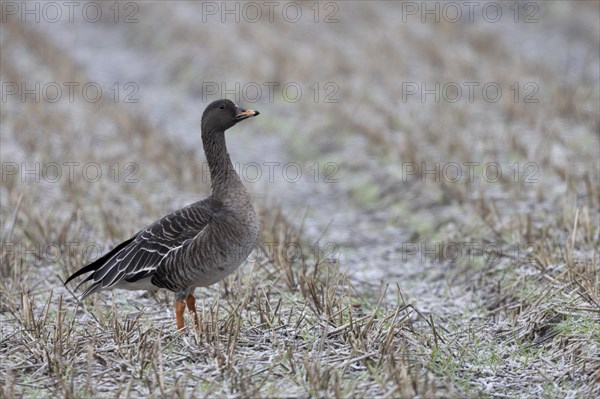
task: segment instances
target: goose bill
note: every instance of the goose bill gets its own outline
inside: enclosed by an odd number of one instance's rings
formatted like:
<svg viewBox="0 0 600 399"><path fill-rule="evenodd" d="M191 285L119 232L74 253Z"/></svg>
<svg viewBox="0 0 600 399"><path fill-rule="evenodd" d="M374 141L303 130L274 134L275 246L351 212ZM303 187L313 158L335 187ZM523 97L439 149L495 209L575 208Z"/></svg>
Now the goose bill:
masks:
<svg viewBox="0 0 600 399"><path fill-rule="evenodd" d="M239 108L235 118L237 119L235 120L240 120L247 119L247 118L259 115L258 111L248 109L248 110L240 108Z"/></svg>

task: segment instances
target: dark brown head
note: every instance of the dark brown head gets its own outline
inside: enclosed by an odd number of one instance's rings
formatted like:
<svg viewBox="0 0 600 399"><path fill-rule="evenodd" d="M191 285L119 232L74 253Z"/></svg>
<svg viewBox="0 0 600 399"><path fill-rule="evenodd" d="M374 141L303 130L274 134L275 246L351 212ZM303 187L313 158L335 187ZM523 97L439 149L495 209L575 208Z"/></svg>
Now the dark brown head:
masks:
<svg viewBox="0 0 600 399"><path fill-rule="evenodd" d="M231 101L226 99L220 99L222 100L217 100L208 105L203 114L202 119L202 130L205 131L221 132L226 130L243 120L251 117L259 115L258 111L244 109L237 106Z"/></svg>

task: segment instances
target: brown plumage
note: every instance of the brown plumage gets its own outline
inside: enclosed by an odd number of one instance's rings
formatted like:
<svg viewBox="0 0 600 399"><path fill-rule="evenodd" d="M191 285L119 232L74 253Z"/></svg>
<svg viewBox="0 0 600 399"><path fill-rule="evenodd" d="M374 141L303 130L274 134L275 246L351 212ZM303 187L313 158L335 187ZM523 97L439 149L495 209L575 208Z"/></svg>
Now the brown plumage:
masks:
<svg viewBox="0 0 600 399"><path fill-rule="evenodd" d="M258 115L257 111L241 109L229 100L217 100L209 105L203 113L201 125L203 145L211 176L212 193L210 197L168 214L140 231L97 260L79 270L68 278L65 285L79 275L89 274L76 288L87 282L92 282L81 295L82 299L95 292L114 288L155 290L164 288L176 293L176 317L178 330L184 327L183 313L186 305L192 314L199 329L198 320L193 293L195 288L214 284L237 269L254 247L259 234L259 222L251 199L234 168L226 148L225 131L242 120Z"/></svg>

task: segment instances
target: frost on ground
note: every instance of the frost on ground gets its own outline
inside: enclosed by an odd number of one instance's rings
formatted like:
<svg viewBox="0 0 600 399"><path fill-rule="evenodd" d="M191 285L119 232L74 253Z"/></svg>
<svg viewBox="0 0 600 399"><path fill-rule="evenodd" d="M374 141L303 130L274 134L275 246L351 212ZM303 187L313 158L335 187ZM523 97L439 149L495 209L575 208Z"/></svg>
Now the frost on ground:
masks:
<svg viewBox="0 0 600 399"><path fill-rule="evenodd" d="M116 24L114 4L102 4L104 17L94 24L81 18L23 23L18 10L2 7L0 74L3 86L1 129L2 184L1 191L0 365L3 397L225 396L234 397L382 396L387 397L592 397L600 395L599 150L599 44L598 2L486 3L503 10L497 22L477 8L471 21L467 8L458 22L443 12L437 24L429 14L422 23L422 3L350 2L298 3L303 12L298 22L279 12L266 19L269 5L258 2L265 18L222 22L218 3L168 2L122 3ZM175 331L171 295L120 291L98 294L80 303L61 283L69 274L163 214L208 195L210 188L199 137L200 116L207 102L226 96L262 112L254 123L228 132L229 150L260 209L263 229L259 246L237 273L218 285L200 291L203 333L183 335ZM40 82L39 98L21 91L23 81L30 89ZM103 91L97 99L79 90L90 85ZM449 12L457 3L429 3ZM72 102L67 87L77 83ZM54 100L56 85L64 92ZM124 23L133 11L134 23Z"/></svg>

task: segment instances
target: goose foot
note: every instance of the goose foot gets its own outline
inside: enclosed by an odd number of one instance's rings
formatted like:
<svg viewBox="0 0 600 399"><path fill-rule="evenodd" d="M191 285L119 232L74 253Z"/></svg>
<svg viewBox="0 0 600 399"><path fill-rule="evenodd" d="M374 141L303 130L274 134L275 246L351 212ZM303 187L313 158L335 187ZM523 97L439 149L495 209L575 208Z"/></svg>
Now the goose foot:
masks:
<svg viewBox="0 0 600 399"><path fill-rule="evenodd" d="M196 303L195 297L190 294L185 299L185 301L181 300L175 300L175 309L177 329L181 330L185 329L184 313L186 305L190 313L193 317L196 328L196 330L200 332L202 331L197 312Z"/></svg>
<svg viewBox="0 0 600 399"><path fill-rule="evenodd" d="M192 315L193 316L195 325L198 332L201 332L202 330L199 320L197 312L196 303L195 297L191 294L187 296L186 301L188 309Z"/></svg>
<svg viewBox="0 0 600 399"><path fill-rule="evenodd" d="M175 309L176 319L177 329L182 331L185 327L184 315L184 311L186 307L186 303L184 301L176 300L175 301Z"/></svg>

